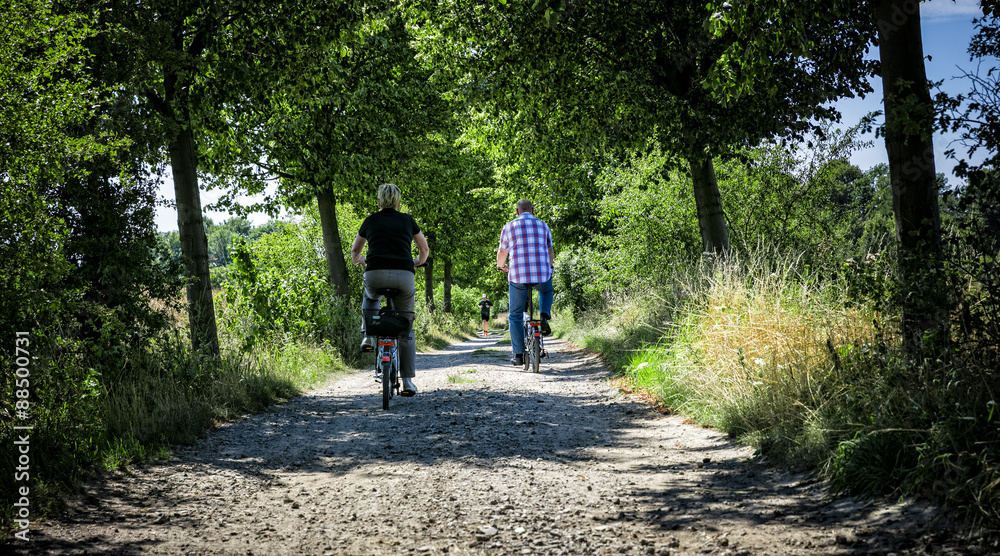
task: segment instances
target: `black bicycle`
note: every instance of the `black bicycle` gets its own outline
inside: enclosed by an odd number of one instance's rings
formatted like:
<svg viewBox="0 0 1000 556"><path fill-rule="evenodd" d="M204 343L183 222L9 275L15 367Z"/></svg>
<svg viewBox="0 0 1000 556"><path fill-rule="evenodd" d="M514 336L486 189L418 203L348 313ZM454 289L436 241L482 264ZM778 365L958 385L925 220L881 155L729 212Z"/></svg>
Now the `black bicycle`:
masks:
<svg viewBox="0 0 1000 556"><path fill-rule="evenodd" d="M528 294L526 304L526 309L523 320L523 325L525 352L523 357L524 365L523 369L526 371L530 369L535 373L539 372L540 359L546 356L543 346L543 337L541 333L541 320L534 319L533 306L533 292L534 284L528 284Z"/></svg>
<svg viewBox="0 0 1000 556"><path fill-rule="evenodd" d="M386 299L386 305L379 309L378 314L366 318L366 334L375 338L375 380L382 385L382 409L388 409L391 398L395 395L399 395L401 384L399 357L398 340L409 334L409 320L400 312L395 309L393 298L402 292L396 288L380 288L375 291Z"/></svg>

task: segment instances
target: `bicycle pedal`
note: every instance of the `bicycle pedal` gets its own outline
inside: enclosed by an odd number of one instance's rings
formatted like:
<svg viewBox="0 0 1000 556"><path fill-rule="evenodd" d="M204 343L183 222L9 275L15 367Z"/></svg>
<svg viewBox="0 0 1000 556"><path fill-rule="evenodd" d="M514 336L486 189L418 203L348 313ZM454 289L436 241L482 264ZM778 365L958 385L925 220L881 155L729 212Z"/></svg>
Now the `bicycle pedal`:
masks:
<svg viewBox="0 0 1000 556"><path fill-rule="evenodd" d="M375 351L373 346L364 346L361 350L362 353L369 353Z"/></svg>
<svg viewBox="0 0 1000 556"><path fill-rule="evenodd" d="M547 351L543 350L540 353L540 358L546 358L547 356Z"/></svg>

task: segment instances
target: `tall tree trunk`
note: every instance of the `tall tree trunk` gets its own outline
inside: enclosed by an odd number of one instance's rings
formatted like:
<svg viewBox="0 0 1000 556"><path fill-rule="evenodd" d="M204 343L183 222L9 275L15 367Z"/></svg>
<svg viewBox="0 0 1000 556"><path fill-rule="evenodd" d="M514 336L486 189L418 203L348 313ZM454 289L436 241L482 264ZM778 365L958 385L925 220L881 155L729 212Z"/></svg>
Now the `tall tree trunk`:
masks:
<svg viewBox="0 0 1000 556"><path fill-rule="evenodd" d="M425 264L424 270L425 280L424 278L425 292L425 301L428 312L433 313L435 309L433 294L434 290L433 277L433 259L428 258Z"/></svg>
<svg viewBox="0 0 1000 556"><path fill-rule="evenodd" d="M348 273L341 240L336 209L336 200L332 192L328 190L318 194L317 199L328 271L328 277L336 295L345 299L349 299Z"/></svg>
<svg viewBox="0 0 1000 556"><path fill-rule="evenodd" d="M720 194L711 156L705 155L693 155L689 159L700 230L703 241L703 251L707 253L713 253L719 256L724 256L728 253L730 246L727 227L724 216Z"/></svg>
<svg viewBox="0 0 1000 556"><path fill-rule="evenodd" d="M925 72L920 23L919 3L911 0L877 0L875 4L886 118L885 141L888 156L897 238L900 250L900 273L906 292L902 309L904 341L917 346L926 333L941 330L945 321L947 305L941 262L940 219L932 138L934 111Z"/></svg>
<svg viewBox="0 0 1000 556"><path fill-rule="evenodd" d="M451 292L452 282L451 278L452 262L450 259L444 261L444 275L443 290L444 294L443 305L443 309L444 313L449 314L452 312L451 297Z"/></svg>
<svg viewBox="0 0 1000 556"><path fill-rule="evenodd" d="M209 267L207 241L202 213L193 132L188 121L179 131L177 136L168 146L171 162L177 209L179 236L183 256L187 262L187 269L190 279L187 288L191 340L194 351L206 350L215 357L219 357L219 346Z"/></svg>

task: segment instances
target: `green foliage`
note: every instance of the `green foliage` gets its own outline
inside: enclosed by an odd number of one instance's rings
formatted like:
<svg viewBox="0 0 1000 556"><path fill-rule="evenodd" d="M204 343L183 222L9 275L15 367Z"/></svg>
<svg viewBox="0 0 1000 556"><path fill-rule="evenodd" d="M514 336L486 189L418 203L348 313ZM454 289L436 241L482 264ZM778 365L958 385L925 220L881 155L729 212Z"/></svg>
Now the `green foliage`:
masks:
<svg viewBox="0 0 1000 556"><path fill-rule="evenodd" d="M620 163L607 165L595 180L603 195L593 204L595 224L585 240L557 250L554 281L560 306L570 307L577 316L588 310L600 308L608 292L629 289L638 284L657 283L676 273L677 269L696 256L701 248L690 179L670 170L675 165L657 148L634 154Z"/></svg>
<svg viewBox="0 0 1000 556"><path fill-rule="evenodd" d="M447 314L442 311L430 312L427 308L424 296L420 295L420 287L418 283L418 293L415 303L415 318L413 329L417 345L417 349L421 351L441 349L455 342L463 340L474 334L480 322L461 317L454 314ZM469 294L464 294L462 298L468 298ZM453 310L456 306L453 301Z"/></svg>
<svg viewBox="0 0 1000 556"><path fill-rule="evenodd" d="M230 279L228 266L232 263L231 249L234 243L240 239L246 239L252 243L263 235L283 230L288 223L280 220L270 220L258 226L254 226L244 217L233 217L220 224L215 224L211 218L204 218L212 285L219 287ZM161 255L161 264L180 264L182 257L179 233L176 231L160 232L158 251Z"/></svg>
<svg viewBox="0 0 1000 556"><path fill-rule="evenodd" d="M44 328L37 325L29 330L28 343L23 346L31 358L27 388L30 395L29 422L14 419L14 393L13 372L7 373L9 380L5 380L3 398L4 412L11 416L0 427L0 440L9 444L17 437L12 426L31 424L31 452L43 457L32 458L31 476L52 484L57 494L80 478L91 464L103 437L103 430L99 411L104 379L101 373L109 368L92 364L91 353L96 349L93 342L80 339L79 326L68 322L61 326L49 325ZM3 474L0 484L6 492L13 492L13 474ZM6 369L15 369L13 349L0 360ZM106 338L97 348L110 348Z"/></svg>
<svg viewBox="0 0 1000 556"><path fill-rule="evenodd" d="M451 289L452 301L452 315L457 322L462 323L468 322L479 323L480 311L478 304L481 299L482 292L476 289L463 287L453 284ZM443 289L443 283L439 282L435 288L435 299L443 299L444 294Z"/></svg>
<svg viewBox="0 0 1000 556"><path fill-rule="evenodd" d="M100 84L94 84L88 74L89 54L85 48L86 39L95 33L84 14L58 14L53 1L29 0L21 2L4 1L4 17L0 27L0 84L0 142L4 147L0 152L0 183L34 184L61 175L72 162L85 160L109 147L106 137L72 133L72 128L89 118L99 95Z"/></svg>
<svg viewBox="0 0 1000 556"><path fill-rule="evenodd" d="M599 352L636 387L656 395L663 404L698 421L715 426L752 445L774 461L824 473L834 492L861 495L903 494L924 497L945 504L967 518L991 526L1000 520L1000 499L997 446L1000 441L1000 413L997 409L996 344L989 327L962 330L956 317L954 335L962 344L918 360L898 340L897 284L891 252L844 264L840 274L819 275L803 263L803 257L781 259L762 251L751 261L734 257L724 263L706 263L696 272L679 274L656 290L634 290L601 310L576 317L564 314L554 321L556 332ZM961 277L973 296L969 301L987 307L993 298L976 274Z"/></svg>
<svg viewBox="0 0 1000 556"><path fill-rule="evenodd" d="M269 22L265 29L274 41L261 41L254 20L241 21L249 28L233 37L231 47L259 53L254 64L260 84L226 94L235 94L234 102L254 106L254 110L238 110L215 122L207 141L206 160L214 175L232 193L223 204L238 208L231 198L238 192L260 193L268 176L280 176L278 196L270 199L271 211L278 200L300 209L314 202L319 191L332 191L337 201L366 207L379 183L398 180L414 155L421 152L425 137L446 122L450 114L431 80L432 71L419 65L397 8L387 4L344 9L318 2L302 9L311 10L319 20L330 19L321 31L310 28L290 27ZM289 20L299 20L300 14L289 14Z"/></svg>
<svg viewBox="0 0 1000 556"><path fill-rule="evenodd" d="M557 311L552 322L554 332L576 344L601 354L603 359L615 373L623 371L634 358L636 350L643 346L656 343L666 332L674 316L674 307L684 299L683 291L671 292L651 287L642 289L620 290L613 296L606 297L599 307L576 315L570 310Z"/></svg>
<svg viewBox="0 0 1000 556"><path fill-rule="evenodd" d="M953 172L960 177L967 178L970 183L983 182L1000 169L1000 98L997 94L1000 78L996 71L995 59L1000 55L1000 11L994 3L982 2L983 17L974 19L976 31L971 40L968 50L971 60L979 59L976 73L967 72L962 76L969 85L968 93L951 98L943 92L937 96L941 128L957 134L960 139L954 142L965 149L964 158L956 147L947 149L944 154L959 161Z"/></svg>
<svg viewBox="0 0 1000 556"><path fill-rule="evenodd" d="M243 217L233 217L216 226L210 219L205 218L206 237L208 244L210 267L220 267L228 265L233 261L230 251L234 243L239 238L249 238L252 228L250 222Z"/></svg>
<svg viewBox="0 0 1000 556"><path fill-rule="evenodd" d="M146 372L141 376L113 383L108 386L100 408L109 445L103 450L119 465L143 460L144 453L177 444L189 444L214 423L237 415L258 411L273 403L285 401L316 385L333 371L344 369L339 356L328 344L309 346L292 338L276 338L273 343L260 345L250 352L226 351L218 363L192 357L180 336L164 337L155 350L134 353Z"/></svg>
<svg viewBox="0 0 1000 556"><path fill-rule="evenodd" d="M32 425L32 492L38 494L38 508L54 509L67 489L91 469L108 438L102 411L107 386L146 370L136 365L136 356L151 348L169 321L163 300L176 296L180 283L174 268L158 264L152 220L155 186L140 166L142 148L129 141L126 122L105 117L111 110L104 83L96 81L93 55L88 50L97 40L89 18L81 14L58 15L50 2L29 1L5 6L0 51L0 143L0 245L0 338L14 346L14 332L27 332L31 357L28 422ZM10 446L14 437L14 374L0 375L0 440ZM0 353L0 366L14 368L13 349ZM5 531L12 514L5 500L0 525ZM11 474L1 478L4 492L14 491Z"/></svg>
<svg viewBox="0 0 1000 556"><path fill-rule="evenodd" d="M215 422L260 409L278 401L286 400L326 379L330 372L345 368L339 354L327 344L308 346L289 338L279 338L250 352L226 351L217 363L192 354L179 328L162 331L151 341L136 345L112 342L118 335L103 339L103 345L112 347L130 372L122 373L120 368L93 358L94 340L78 340L79 333L66 326L33 331L28 348L37 357L31 364L31 482L33 515L49 515L63 507L69 493L94 471L135 463L167 453L172 445L190 443ZM0 530L10 532L13 499L0 501ZM15 438L12 418L0 422L0 440L11 446ZM14 492L13 472L0 475L0 487L6 492Z"/></svg>
<svg viewBox="0 0 1000 556"><path fill-rule="evenodd" d="M553 286L558 293L555 305L568 308L576 315L590 309L600 308L610 284L607 278L607 272L600 263L600 255L594 248L578 247L568 247L560 250L554 263Z"/></svg>
<svg viewBox="0 0 1000 556"><path fill-rule="evenodd" d="M30 382L33 455L31 475L38 489L38 507L56 509L64 493L96 465L113 434L107 427L106 393L111 384L142 378L149 369L137 361L156 345L170 323L169 309L181 286L178 272L160 264L153 250L157 240L151 219L152 202L147 189L123 179L112 189L95 170L86 181L68 178L58 187L53 187L45 208L28 201L7 214L25 215L25 209L33 209L34 215L10 219L12 231L25 224L35 227L30 233L14 232L22 240L13 244L4 240L0 245L16 246L16 256L3 259L17 266L10 269L8 286L18 293L4 300L20 304L0 317L4 337L13 345L15 331L29 332L32 359ZM13 373L6 373L0 378L2 413L13 416ZM0 441L12 443L14 419L3 419ZM4 351L0 363L6 368L13 368L13 351ZM28 188L14 188L18 192L3 200L26 200ZM37 239L48 243L37 251L32 244ZM5 474L3 489L14 488ZM3 509L5 518L14 514Z"/></svg>
<svg viewBox="0 0 1000 556"><path fill-rule="evenodd" d="M418 222L431 250L431 258L436 275L443 275L444 261L453 263L452 274L465 283L480 283L491 280L499 234L508 214L505 197L496 190L492 166L488 161L464 148L457 140L436 134L429 136L421 146L402 181L405 208L410 210Z"/></svg>
<svg viewBox="0 0 1000 556"><path fill-rule="evenodd" d="M487 4L431 3L414 0L405 3L419 50L448 78L454 95L474 104L477 110L466 128L471 142L498 163L498 181L513 192L532 195L557 209L558 233L575 240L585 237L596 225L593 203L601 194L593 179L608 162L655 139L671 155L691 161L729 153L738 144L754 143L780 135L799 135L816 125L809 120L835 117L829 103L839 94L871 90L865 78L872 65L864 61L871 18L845 19L843 14L864 14L865 7L837 3L800 16L793 32L744 5L723 15L715 4L700 2L574 2L539 11L529 3ZM826 32L837 35L837 41L826 40ZM753 52L742 50L753 43Z"/></svg>
<svg viewBox="0 0 1000 556"><path fill-rule="evenodd" d="M39 324L59 321L59 313L80 293L70 288L54 288L71 270L64 248L68 232L58 215L48 209L59 202L52 198L44 184L57 182L67 176L79 177L79 164L117 145L111 138L75 132L74 128L91 118L98 91L87 74L88 54L83 44L94 32L82 15L58 15L49 1L33 0L14 4L5 1L3 19L0 26L0 108L0 225L0 335L11 342L14 330L36 329Z"/></svg>
<svg viewBox="0 0 1000 556"><path fill-rule="evenodd" d="M605 287L628 287L637 282L657 282L674 273L677 264L695 258L702 248L697 226L697 216L689 178L670 171L672 165L667 157L657 149L641 155L634 155L620 165L606 167L596 181L604 192L604 197L597 203L603 233L594 237L595 252L604 254L598 259L607 272Z"/></svg>
<svg viewBox="0 0 1000 556"><path fill-rule="evenodd" d="M190 441L214 421L286 398L319 381L357 349L361 268L348 268L345 298L334 296L324 256L346 253L381 181L395 181L431 243L433 261L453 263L452 314L430 313L418 294L415 330L421 349L436 348L478 329L478 298L486 291L500 313L506 307L506 283L492 268L497 236L516 199L529 196L556 236L557 333L601 352L614 368L673 408L720 427L779 460L824 470L836 490L853 493L904 492L931 496L1000 523L1000 413L996 409L1000 300L998 185L994 158L966 170L971 180L945 203L949 232L938 276L925 275L953 305L949 329L926 341L922 358L898 347L896 314L904 299L890 238L894 224L887 167L862 171L848 163L856 129L840 135L817 123L836 97L866 91L864 54L872 28L867 3L836 1L806 11L775 2L705 2L436 3L222 2L83 3L76 14L58 15L48 0L6 3L0 27L0 336L28 330L32 352L33 451L39 454L37 486L46 506L93 467L122 465L165 452L167 444ZM275 177L281 184L265 208L309 207L302 220L251 227L243 217L205 225L213 282L222 284L223 357L214 363L188 351L177 324L181 261L178 235L152 233L155 175L181 122L198 140L190 165L228 192L221 205L236 209L236 193L258 193ZM702 260L693 188L684 160L713 155L736 256L725 262ZM965 110L947 125L965 126L971 116L985 121L963 137L975 147L996 153L994 84L986 74ZM325 251L314 203L318 192L333 193L342 244ZM0 444L12 442L12 376L2 376L0 392ZM974 51L996 54L995 9L982 22ZM435 299L443 299L443 264L434 265Z"/></svg>
<svg viewBox="0 0 1000 556"><path fill-rule="evenodd" d="M11 334L37 322L51 322L69 300L64 297L76 295L71 291L47 292L46 286L61 281L71 270L69 262L63 255L61 245L65 242L68 231L60 220L46 212L47 205L46 198L33 187L2 180L0 184L0 254L0 321L5 339L12 341Z"/></svg>
<svg viewBox="0 0 1000 556"><path fill-rule="evenodd" d="M269 344L279 337L290 337L308 344L329 342L343 353L351 353L357 340L357 328L360 322L357 305L336 297L328 281L320 227L314 216L307 216L300 222L286 225L283 230L262 236L252 243L241 240L235 244L228 282L224 286L225 308L221 316L225 326L245 350L260 343Z"/></svg>
<svg viewBox="0 0 1000 556"><path fill-rule="evenodd" d="M827 128L823 133L809 136L807 144L785 145L766 143L745 152L743 158L720 165L718 172L733 244L747 254L761 245L768 245L780 251L808 253L817 248L833 249L842 257L858 257L884 249L894 230L890 185L887 166L879 165L864 173L847 162L853 150L863 145L857 140L858 127L842 132Z"/></svg>

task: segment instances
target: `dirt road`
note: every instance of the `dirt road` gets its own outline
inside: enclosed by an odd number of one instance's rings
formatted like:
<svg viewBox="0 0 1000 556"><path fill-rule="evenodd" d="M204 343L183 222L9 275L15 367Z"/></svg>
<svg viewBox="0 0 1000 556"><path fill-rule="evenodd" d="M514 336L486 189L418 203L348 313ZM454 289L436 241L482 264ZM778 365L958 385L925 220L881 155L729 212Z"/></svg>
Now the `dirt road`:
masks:
<svg viewBox="0 0 1000 556"><path fill-rule="evenodd" d="M822 485L803 477L770 470L743 447L714 431L685 423L682 417L664 416L614 390L597 358L554 339L539 374L526 373L507 364L509 346L496 346L496 335L418 356L417 397L392 399L391 409L383 412L376 383L368 372L351 375L272 410L218 427L192 447L179 449L171 459L92 483L66 519L39 524L29 543L14 543L15 552L39 554L311 554L352 555L409 554L835 554L976 553L951 535L930 526L934 513L921 506L878 506L847 500L824 500Z"/></svg>

